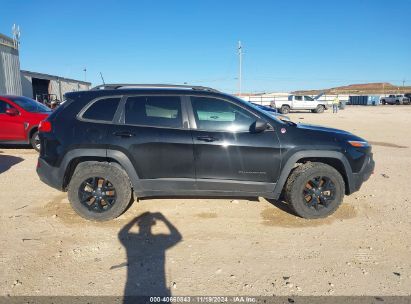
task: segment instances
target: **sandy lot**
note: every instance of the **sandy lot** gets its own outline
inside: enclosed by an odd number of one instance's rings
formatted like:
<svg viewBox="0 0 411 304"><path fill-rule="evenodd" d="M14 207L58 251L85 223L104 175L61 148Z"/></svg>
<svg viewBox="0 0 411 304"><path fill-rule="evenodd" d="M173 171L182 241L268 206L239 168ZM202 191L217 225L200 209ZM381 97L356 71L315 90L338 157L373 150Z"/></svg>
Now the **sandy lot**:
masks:
<svg viewBox="0 0 411 304"><path fill-rule="evenodd" d="M323 114L294 113L289 116L295 121L326 125L350 131L372 141L376 164L375 173L360 191L346 198L336 214L324 220L305 220L296 217L263 199L145 199L134 203L126 213L116 220L101 224L85 221L72 211L65 195L40 182L35 172L37 154L33 150L0 148L0 195L1 199L0 230L0 295L119 295L144 292L153 294L194 295L411 295L411 186L411 106L380 106L376 107L350 107L334 116L330 111Z"/></svg>

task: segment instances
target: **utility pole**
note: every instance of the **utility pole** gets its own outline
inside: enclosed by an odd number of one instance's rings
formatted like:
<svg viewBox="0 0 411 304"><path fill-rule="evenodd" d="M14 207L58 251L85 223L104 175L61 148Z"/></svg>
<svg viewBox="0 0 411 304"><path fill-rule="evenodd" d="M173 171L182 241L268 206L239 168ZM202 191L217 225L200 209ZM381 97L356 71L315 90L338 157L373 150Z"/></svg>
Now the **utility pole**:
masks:
<svg viewBox="0 0 411 304"><path fill-rule="evenodd" d="M404 86L405 88L405 80L404 78L402 82L403 84L403 92L401 93L405 93L404 88L405 90Z"/></svg>
<svg viewBox="0 0 411 304"><path fill-rule="evenodd" d="M239 64L239 96L241 96L242 92L242 48L241 41L238 42L238 46Z"/></svg>

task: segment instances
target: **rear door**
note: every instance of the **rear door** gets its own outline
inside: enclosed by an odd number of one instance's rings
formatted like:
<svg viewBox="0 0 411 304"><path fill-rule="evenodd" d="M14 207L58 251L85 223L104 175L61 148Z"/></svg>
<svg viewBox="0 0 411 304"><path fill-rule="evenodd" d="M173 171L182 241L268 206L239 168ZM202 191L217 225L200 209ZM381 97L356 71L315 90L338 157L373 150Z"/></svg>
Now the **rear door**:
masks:
<svg viewBox="0 0 411 304"><path fill-rule="evenodd" d="M19 114L14 116L6 114L6 110L13 108L18 109L9 103L3 100L0 100L0 141L25 141L26 139L25 133L26 134L24 118L22 115L25 115L19 110Z"/></svg>
<svg viewBox="0 0 411 304"><path fill-rule="evenodd" d="M138 95L125 97L122 102L123 111L118 123L112 125L109 134L113 148L121 150L128 155L133 164L145 190L160 191L167 191L174 190L178 187L183 190L193 190L195 186L195 176L193 156L193 143L187 120L187 116L183 107L180 96L166 95Z"/></svg>
<svg viewBox="0 0 411 304"><path fill-rule="evenodd" d="M194 144L194 155L197 183L199 190L231 191L244 192L271 192L279 176L280 166L280 146L279 141L274 130L269 130L259 133L250 133L250 127L258 118L255 114L240 106L228 100L214 97L198 97L191 96L191 100L189 112Z"/></svg>

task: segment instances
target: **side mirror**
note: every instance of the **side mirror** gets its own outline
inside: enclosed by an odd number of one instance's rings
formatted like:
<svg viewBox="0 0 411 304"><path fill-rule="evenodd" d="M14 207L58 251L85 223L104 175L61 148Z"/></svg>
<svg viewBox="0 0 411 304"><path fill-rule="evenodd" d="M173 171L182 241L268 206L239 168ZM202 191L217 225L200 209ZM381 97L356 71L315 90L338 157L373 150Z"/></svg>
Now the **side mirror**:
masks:
<svg viewBox="0 0 411 304"><path fill-rule="evenodd" d="M259 119L258 119L251 125L250 130L250 132L253 133L259 133L265 131L268 127L268 123L266 121Z"/></svg>
<svg viewBox="0 0 411 304"><path fill-rule="evenodd" d="M5 113L8 115L12 116L16 116L19 115L19 111L17 109L13 108L8 108Z"/></svg>

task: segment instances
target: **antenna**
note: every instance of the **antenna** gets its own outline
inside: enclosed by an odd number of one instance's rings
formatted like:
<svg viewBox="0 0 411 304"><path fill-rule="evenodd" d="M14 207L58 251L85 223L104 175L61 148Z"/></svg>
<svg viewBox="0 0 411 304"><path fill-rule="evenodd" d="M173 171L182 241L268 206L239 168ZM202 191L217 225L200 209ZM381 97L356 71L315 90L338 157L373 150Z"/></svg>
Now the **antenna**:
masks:
<svg viewBox="0 0 411 304"><path fill-rule="evenodd" d="M239 96L241 96L242 92L242 54L243 54L242 50L242 46L241 41L238 42L238 46L239 64Z"/></svg>
<svg viewBox="0 0 411 304"><path fill-rule="evenodd" d="M105 82L101 71L100 74L102 81L103 85L105 85Z"/></svg>
<svg viewBox="0 0 411 304"><path fill-rule="evenodd" d="M18 25L14 24L13 23L12 29L13 41L14 47L15 49L19 49L20 41L21 32L20 31L20 27Z"/></svg>

